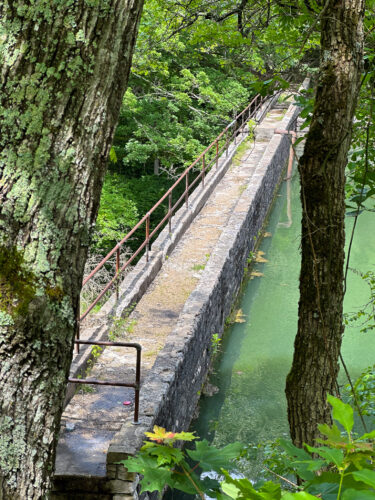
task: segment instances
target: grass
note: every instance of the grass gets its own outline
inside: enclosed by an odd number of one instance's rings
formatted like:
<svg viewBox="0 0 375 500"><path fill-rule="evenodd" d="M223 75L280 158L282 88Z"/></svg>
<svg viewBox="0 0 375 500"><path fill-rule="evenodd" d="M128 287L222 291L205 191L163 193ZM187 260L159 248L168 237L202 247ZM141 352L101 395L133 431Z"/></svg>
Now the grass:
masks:
<svg viewBox="0 0 375 500"><path fill-rule="evenodd" d="M250 134L238 147L236 153L233 158L232 164L235 166L241 165L240 164L243 156L249 147L249 143L253 141L253 134Z"/></svg>
<svg viewBox="0 0 375 500"><path fill-rule="evenodd" d="M125 313L123 317L113 317L112 320L113 321L112 328L108 334L108 339L112 342L116 341L118 338L122 338L126 337L126 334L130 334L134 333L134 328L138 322L136 319L130 319L129 316L134 309L137 303L133 303L125 309Z"/></svg>
<svg viewBox="0 0 375 500"><path fill-rule="evenodd" d="M204 270L208 260L210 257L210 253L206 253L205 255L206 263L204 264L196 264L192 266L191 270L195 271L199 271Z"/></svg>
<svg viewBox="0 0 375 500"><path fill-rule="evenodd" d="M191 270L196 271L204 270L205 268L205 264L194 264L196 265L192 266Z"/></svg>

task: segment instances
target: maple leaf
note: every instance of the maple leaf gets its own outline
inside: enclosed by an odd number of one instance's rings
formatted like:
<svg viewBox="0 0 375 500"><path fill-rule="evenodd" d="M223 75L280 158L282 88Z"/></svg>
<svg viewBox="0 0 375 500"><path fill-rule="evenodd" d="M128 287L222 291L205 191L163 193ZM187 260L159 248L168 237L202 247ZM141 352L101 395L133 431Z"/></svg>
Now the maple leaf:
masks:
<svg viewBox="0 0 375 500"><path fill-rule="evenodd" d="M153 432L145 432L145 434L150 440L155 441L158 443L162 443L165 439L170 439L174 437L174 434L170 432L167 432L166 429L155 425L153 429Z"/></svg>
<svg viewBox="0 0 375 500"><path fill-rule="evenodd" d="M183 432L177 433L169 431L166 431L166 429L155 425L152 432L146 432L145 434L149 439L158 443L162 443L171 444L178 440L191 441L197 437L193 435L195 433Z"/></svg>

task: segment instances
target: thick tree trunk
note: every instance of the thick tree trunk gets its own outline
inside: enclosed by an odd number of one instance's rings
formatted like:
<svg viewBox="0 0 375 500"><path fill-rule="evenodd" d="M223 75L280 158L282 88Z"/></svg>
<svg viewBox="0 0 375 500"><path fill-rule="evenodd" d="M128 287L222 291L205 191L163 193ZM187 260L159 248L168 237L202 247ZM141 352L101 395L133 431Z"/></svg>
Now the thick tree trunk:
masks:
<svg viewBox="0 0 375 500"><path fill-rule="evenodd" d="M96 218L101 188L114 128L127 82L143 0L49 0L0 0L0 130L0 445L0 498L16 500L45 498L54 465L55 447L71 358L78 308L78 300L91 229Z"/></svg>
<svg viewBox="0 0 375 500"><path fill-rule="evenodd" d="M343 294L345 187L345 168L350 144L352 123L359 87L362 58L364 1L360 0L330 0L321 20L321 64L313 118L307 138L304 153L299 166L301 181L301 197L303 210L301 246L302 250L298 331L295 342L293 365L287 379L286 392L288 403L288 415L292 439L299 448L305 443L313 444L318 434L317 423L330 423L330 409L326 401L327 393L336 394L336 382L338 371L338 362L343 330L342 316Z"/></svg>

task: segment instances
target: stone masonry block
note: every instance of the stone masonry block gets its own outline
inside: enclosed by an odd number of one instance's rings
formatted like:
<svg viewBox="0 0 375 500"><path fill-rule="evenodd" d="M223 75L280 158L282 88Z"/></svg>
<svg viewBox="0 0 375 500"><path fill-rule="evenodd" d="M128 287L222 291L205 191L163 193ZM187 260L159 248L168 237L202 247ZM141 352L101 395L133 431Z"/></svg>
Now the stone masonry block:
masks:
<svg viewBox="0 0 375 500"><path fill-rule="evenodd" d="M106 491L106 492L114 494L132 494L134 491L136 486L131 482L119 480L120 479L115 479L117 480L111 480L107 482L105 487Z"/></svg>
<svg viewBox="0 0 375 500"><path fill-rule="evenodd" d="M117 470L118 466L114 464L109 464L111 465L107 465L107 478L110 479L116 479L117 477Z"/></svg>
<svg viewBox="0 0 375 500"><path fill-rule="evenodd" d="M133 472L128 472L126 468L125 467L121 465L117 465L117 474L116 478L119 479L129 481L135 481L136 477L137 477L135 473Z"/></svg>

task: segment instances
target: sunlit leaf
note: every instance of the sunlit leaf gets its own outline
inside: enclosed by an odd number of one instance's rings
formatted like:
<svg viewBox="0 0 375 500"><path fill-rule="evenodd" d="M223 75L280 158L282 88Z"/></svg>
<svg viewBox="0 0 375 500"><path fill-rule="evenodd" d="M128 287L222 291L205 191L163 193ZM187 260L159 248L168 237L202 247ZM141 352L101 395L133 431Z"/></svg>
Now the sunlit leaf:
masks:
<svg viewBox="0 0 375 500"><path fill-rule="evenodd" d="M333 408L332 414L334 419L338 421L344 428L349 435L354 425L353 410L350 405L344 403L339 399L331 395L327 395L327 399Z"/></svg>
<svg viewBox="0 0 375 500"><path fill-rule="evenodd" d="M166 429L155 425L153 429L153 432L145 432L145 435L151 440L160 443L167 439L172 439L175 437L175 433L167 431L166 430Z"/></svg>
<svg viewBox="0 0 375 500"><path fill-rule="evenodd" d="M292 493L287 492L282 495L282 500L316 500L317 497L310 494L306 492L302 492Z"/></svg>

